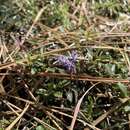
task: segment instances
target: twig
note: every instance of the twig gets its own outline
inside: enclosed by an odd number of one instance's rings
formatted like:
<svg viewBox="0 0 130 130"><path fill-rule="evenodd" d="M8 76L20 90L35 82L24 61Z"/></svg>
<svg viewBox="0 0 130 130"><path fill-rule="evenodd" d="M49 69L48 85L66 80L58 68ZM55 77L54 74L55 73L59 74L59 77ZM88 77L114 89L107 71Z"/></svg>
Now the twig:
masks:
<svg viewBox="0 0 130 130"><path fill-rule="evenodd" d="M129 130L130 128L130 114L128 114L129 126Z"/></svg>
<svg viewBox="0 0 130 130"><path fill-rule="evenodd" d="M42 73L36 74L36 76L50 77L55 78L63 79L74 80L89 81L99 82L112 83L122 82L123 83L130 83L130 81L127 79L118 79L114 78L116 79L112 78L109 78L95 77L87 75L82 75L70 74L72 75L68 74L64 74L56 73L50 73L44 72Z"/></svg>
<svg viewBox="0 0 130 130"><path fill-rule="evenodd" d="M9 125L5 130L11 130L14 126L22 117L28 109L30 104L28 104L24 109L22 113Z"/></svg>
<svg viewBox="0 0 130 130"><path fill-rule="evenodd" d="M0 65L0 70L8 68L12 66L14 66L18 65L14 62L8 62L10 63L5 63Z"/></svg>
<svg viewBox="0 0 130 130"><path fill-rule="evenodd" d="M41 8L41 9L36 16L34 20L32 25L31 26L23 39L23 40L18 44L22 46L23 45L25 41L29 36L36 23L37 23L41 16L43 12L46 8L47 7L45 7ZM16 48L11 54L11 55L15 55L20 49L19 45L17 48L16 46Z"/></svg>
<svg viewBox="0 0 130 130"><path fill-rule="evenodd" d="M20 44L21 46L29 36L32 30L37 22L40 18L43 12L46 8L47 7L45 7L41 8L41 9L38 13L36 17L33 22L33 23L29 29L26 35L23 40Z"/></svg>
<svg viewBox="0 0 130 130"><path fill-rule="evenodd" d="M5 100L5 103L6 101L9 105L18 110L21 111L23 109L21 109L15 105Z"/></svg>
<svg viewBox="0 0 130 130"><path fill-rule="evenodd" d="M18 97L10 95L6 95L8 96L16 99L30 104L36 104L33 102L28 100Z"/></svg>
<svg viewBox="0 0 130 130"><path fill-rule="evenodd" d="M129 98L124 99L126 100L122 100L122 103L117 104L119 105L114 105L109 111L103 114L95 120L93 121L92 125L95 126L105 119L105 118L116 110L118 109L129 100L130 100Z"/></svg>
<svg viewBox="0 0 130 130"><path fill-rule="evenodd" d="M0 81L0 95L5 95L6 93L3 85Z"/></svg>
<svg viewBox="0 0 130 130"><path fill-rule="evenodd" d="M3 101L9 108L10 109L18 116L20 115L12 108L8 102L8 101L3 100L5 101Z"/></svg>
<svg viewBox="0 0 130 130"><path fill-rule="evenodd" d="M62 123L62 119L61 121L58 117L54 116L54 114L53 114L48 111L47 110L47 114L49 114L49 116L52 116L50 117L60 123L67 128L68 127L63 121Z"/></svg>
<svg viewBox="0 0 130 130"><path fill-rule="evenodd" d="M78 113L80 109L81 104L83 99L89 91L93 88L98 84L101 82L99 82L95 84L90 87L83 95L79 100L76 106L74 111L74 115L72 120L71 125L69 130L73 130L76 120L76 119L78 115ZM95 130L101 130L97 128L95 128L97 129L93 128Z"/></svg>
<svg viewBox="0 0 130 130"><path fill-rule="evenodd" d="M44 111L45 109L55 113L59 113L58 114L74 119L72 118L74 117L66 113L58 111L59 110L53 109L46 109L46 107L42 105L40 105L34 106L33 104L34 108L38 108L36 109ZM77 121L81 122L84 126L87 126L93 129L94 130L101 130L97 128L98 127L93 126L90 124L81 119L77 119Z"/></svg>
<svg viewBox="0 0 130 130"><path fill-rule="evenodd" d="M94 130L100 130L100 129L94 126L93 126L90 124L80 119L78 119L76 120L80 122L85 126L87 126ZM60 114L73 119L73 116L70 115L63 112L58 111L53 109L50 109L54 112Z"/></svg>
<svg viewBox="0 0 130 130"><path fill-rule="evenodd" d="M49 118L54 124L57 128L59 130L63 130L57 123L51 116L51 113L47 111L48 112L46 112Z"/></svg>
<svg viewBox="0 0 130 130"><path fill-rule="evenodd" d="M49 125L36 117L32 117L35 121L36 119L36 121L44 126L45 126L50 130L57 130L57 129Z"/></svg>
<svg viewBox="0 0 130 130"><path fill-rule="evenodd" d="M32 99L36 102L37 101L33 94L29 89L28 85L24 82L24 85Z"/></svg>

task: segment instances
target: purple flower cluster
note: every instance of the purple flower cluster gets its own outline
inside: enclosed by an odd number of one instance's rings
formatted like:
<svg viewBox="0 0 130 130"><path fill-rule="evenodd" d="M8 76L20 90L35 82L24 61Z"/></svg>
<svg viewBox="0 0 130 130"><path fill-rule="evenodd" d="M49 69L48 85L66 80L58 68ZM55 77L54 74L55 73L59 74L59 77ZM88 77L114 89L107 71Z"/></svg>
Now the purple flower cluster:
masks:
<svg viewBox="0 0 130 130"><path fill-rule="evenodd" d="M56 64L57 62L59 66L60 65L64 67L65 69L71 73L76 73L76 69L75 64L77 59L77 55L78 56L76 51L72 51L71 55L69 56L67 56L61 55L56 58Z"/></svg>

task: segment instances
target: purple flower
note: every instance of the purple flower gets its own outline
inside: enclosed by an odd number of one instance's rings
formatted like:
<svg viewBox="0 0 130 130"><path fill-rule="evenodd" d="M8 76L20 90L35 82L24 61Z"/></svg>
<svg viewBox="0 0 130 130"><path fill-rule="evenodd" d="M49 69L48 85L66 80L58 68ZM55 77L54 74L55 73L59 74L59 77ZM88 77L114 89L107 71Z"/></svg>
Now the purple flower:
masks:
<svg viewBox="0 0 130 130"><path fill-rule="evenodd" d="M77 59L77 55L78 56L76 51L72 51L71 56L67 56L61 55L56 58L56 62L57 64L62 66L71 73L76 73L76 69L75 64Z"/></svg>
<svg viewBox="0 0 130 130"><path fill-rule="evenodd" d="M76 51L72 51L71 56L68 58L73 61L71 62L76 62L78 55Z"/></svg>

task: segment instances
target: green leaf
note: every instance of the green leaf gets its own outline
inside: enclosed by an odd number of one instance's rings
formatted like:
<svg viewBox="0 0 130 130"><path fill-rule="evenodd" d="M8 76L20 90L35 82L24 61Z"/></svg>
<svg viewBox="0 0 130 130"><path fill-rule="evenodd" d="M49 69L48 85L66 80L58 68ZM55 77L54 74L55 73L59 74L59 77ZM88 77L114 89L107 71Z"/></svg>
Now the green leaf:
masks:
<svg viewBox="0 0 130 130"><path fill-rule="evenodd" d="M129 105L127 106L124 107L125 112L130 112L130 106Z"/></svg>
<svg viewBox="0 0 130 130"><path fill-rule="evenodd" d="M122 96L124 97L128 97L127 88L125 85L119 82L118 84L117 82L117 87L118 87L120 91Z"/></svg>
<svg viewBox="0 0 130 130"><path fill-rule="evenodd" d="M36 127L36 130L45 130L43 126L41 125L40 125Z"/></svg>
<svg viewBox="0 0 130 130"><path fill-rule="evenodd" d="M58 91L59 92L55 92L54 95L54 96L58 98L62 98L63 94L62 96L62 92Z"/></svg>

